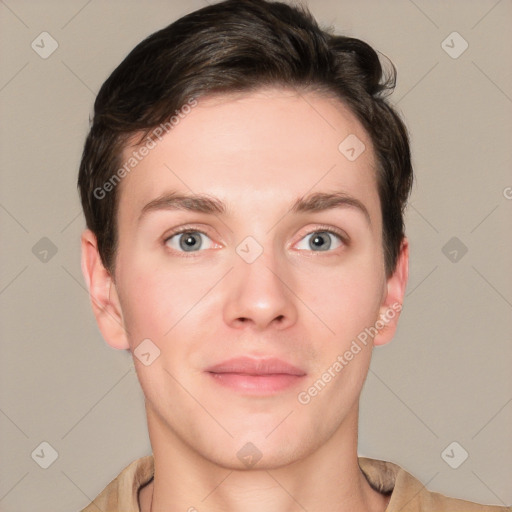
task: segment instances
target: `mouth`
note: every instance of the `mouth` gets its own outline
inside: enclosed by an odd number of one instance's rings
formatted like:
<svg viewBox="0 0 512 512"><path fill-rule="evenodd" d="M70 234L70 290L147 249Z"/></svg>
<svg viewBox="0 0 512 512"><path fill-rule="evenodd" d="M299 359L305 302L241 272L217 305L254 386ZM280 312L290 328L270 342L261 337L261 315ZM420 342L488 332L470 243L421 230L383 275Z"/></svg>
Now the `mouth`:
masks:
<svg viewBox="0 0 512 512"><path fill-rule="evenodd" d="M260 395L273 394L297 385L305 378L306 372L289 363L276 358L256 359L241 357L222 362L207 369L206 373L219 385L244 394Z"/></svg>

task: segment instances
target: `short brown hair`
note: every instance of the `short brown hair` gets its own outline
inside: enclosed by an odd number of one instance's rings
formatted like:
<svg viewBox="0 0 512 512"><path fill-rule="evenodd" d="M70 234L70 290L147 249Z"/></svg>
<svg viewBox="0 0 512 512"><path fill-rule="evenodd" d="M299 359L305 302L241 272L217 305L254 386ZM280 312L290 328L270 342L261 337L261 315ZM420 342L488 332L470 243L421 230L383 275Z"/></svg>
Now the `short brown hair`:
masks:
<svg viewBox="0 0 512 512"><path fill-rule="evenodd" d="M359 39L333 34L327 29L321 29L306 7L264 0L226 0L193 12L147 37L132 50L102 85L94 104L94 117L84 148L78 176L78 186L87 226L96 234L100 257L106 269L114 276L118 234L116 218L119 201L119 190L115 187L104 197L98 197L97 191L120 169L122 153L128 141L139 132L145 133L139 142L154 128L163 123L192 98L218 93L250 92L266 86L274 86L324 92L342 101L359 120L371 138L377 162L377 184L383 221L383 246L386 271L389 277L395 268L404 232L403 212L412 186L413 175L407 129L397 113L385 99L395 86L396 71L391 61L387 74L383 70L376 51Z"/></svg>

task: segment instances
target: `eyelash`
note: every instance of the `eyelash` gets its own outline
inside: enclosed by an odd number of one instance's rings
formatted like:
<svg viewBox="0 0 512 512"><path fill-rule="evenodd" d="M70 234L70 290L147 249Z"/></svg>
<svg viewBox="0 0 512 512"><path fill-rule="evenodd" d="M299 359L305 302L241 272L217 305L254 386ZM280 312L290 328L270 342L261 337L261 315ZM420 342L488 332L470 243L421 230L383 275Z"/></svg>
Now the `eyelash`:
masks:
<svg viewBox="0 0 512 512"><path fill-rule="evenodd" d="M300 240L311 234L319 232L325 232L337 236L345 247L349 245L349 240L346 234L331 227L319 225L320 226L304 235ZM176 235L187 233L199 233L209 237L209 236L205 231L189 226L185 226L178 229L165 236L163 241L163 245L166 246L168 241ZM184 257L197 257L200 251L192 252L188 253L184 251L177 251L173 249L168 249L174 253L177 253ZM309 251L315 254L325 252L323 251ZM335 252L335 250L331 251L325 251L327 254Z"/></svg>

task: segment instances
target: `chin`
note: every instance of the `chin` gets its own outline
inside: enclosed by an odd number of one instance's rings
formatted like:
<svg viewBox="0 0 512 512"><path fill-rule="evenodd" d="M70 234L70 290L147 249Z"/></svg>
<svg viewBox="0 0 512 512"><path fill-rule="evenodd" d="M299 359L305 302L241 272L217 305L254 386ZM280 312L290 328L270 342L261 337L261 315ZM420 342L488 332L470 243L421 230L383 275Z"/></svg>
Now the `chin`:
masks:
<svg viewBox="0 0 512 512"><path fill-rule="evenodd" d="M241 436L235 435L226 442L217 444L217 448L211 451L213 441L210 436L208 449L210 453L207 457L214 463L224 468L232 470L249 470L253 469L270 470L286 466L304 457L315 448L306 443L306 439L292 439L289 433L285 429L279 434L275 431L268 436L268 432L266 428L265 431L248 434L246 430Z"/></svg>

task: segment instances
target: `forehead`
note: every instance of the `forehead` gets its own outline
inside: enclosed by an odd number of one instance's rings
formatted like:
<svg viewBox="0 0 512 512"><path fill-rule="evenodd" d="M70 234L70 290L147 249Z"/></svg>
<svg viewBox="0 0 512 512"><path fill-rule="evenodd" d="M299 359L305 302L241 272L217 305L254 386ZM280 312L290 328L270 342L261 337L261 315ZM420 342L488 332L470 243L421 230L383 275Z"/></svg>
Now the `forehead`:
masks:
<svg viewBox="0 0 512 512"><path fill-rule="evenodd" d="M168 190L177 190L189 193L207 193L225 200L233 209L244 208L260 214L257 206L267 202L288 201L314 191L342 191L373 203L378 202L375 175L375 161L371 141L360 123L347 107L334 98L312 92L299 92L286 89L268 88L249 93L243 93L200 98L196 105L180 116L178 123L165 133L120 183L119 219L134 221L146 204ZM138 148L133 146L124 148L123 158L126 162ZM352 148L361 154L354 160ZM369 204L367 209L372 210L375 205Z"/></svg>

